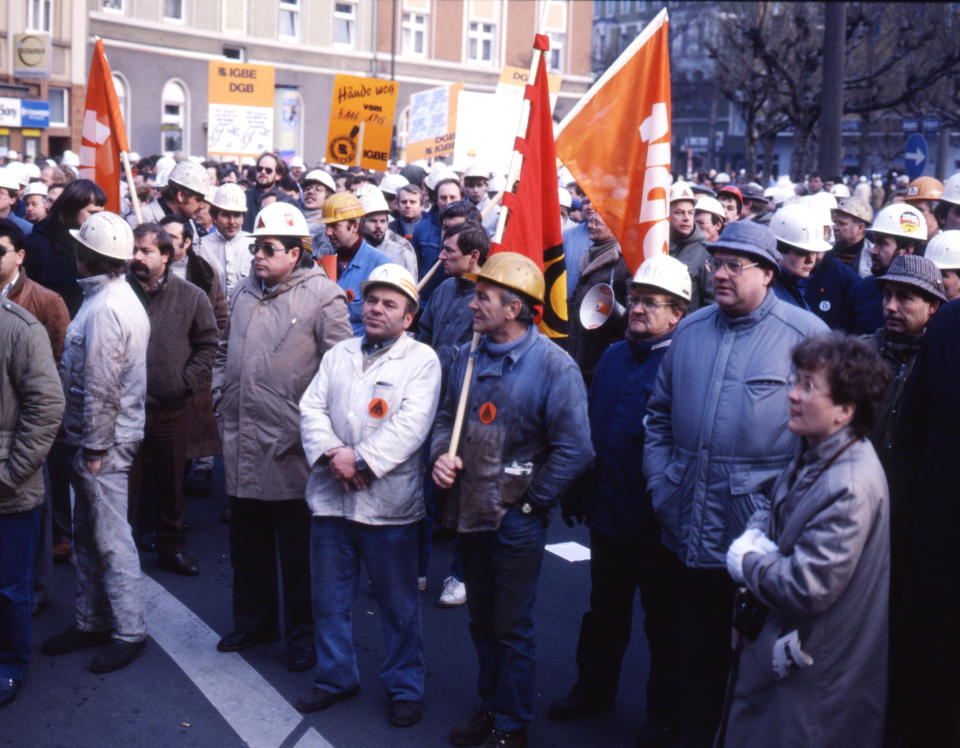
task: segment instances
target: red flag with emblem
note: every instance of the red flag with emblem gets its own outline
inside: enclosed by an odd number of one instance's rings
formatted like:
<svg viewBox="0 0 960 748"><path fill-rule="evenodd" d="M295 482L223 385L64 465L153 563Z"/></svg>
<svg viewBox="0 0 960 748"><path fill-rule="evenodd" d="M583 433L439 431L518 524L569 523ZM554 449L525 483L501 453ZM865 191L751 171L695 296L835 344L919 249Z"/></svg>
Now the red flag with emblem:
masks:
<svg viewBox="0 0 960 748"><path fill-rule="evenodd" d="M514 148L524 156L516 192L504 192L502 202L509 214L502 241L491 245L490 253L507 250L527 255L544 271L545 297L539 328L545 334L553 338L567 337L566 281L553 128L545 57L544 53L549 50L549 37L537 33L534 45L541 53L533 85L526 85L525 97L531 105L525 137L516 139Z"/></svg>
<svg viewBox="0 0 960 748"><path fill-rule="evenodd" d="M120 153L129 150L124 123L109 66L101 39L97 39L89 72L82 132L82 142L79 156L80 166L78 171L79 177L94 181L107 193L106 209L117 213L121 211L120 182L123 171Z"/></svg>

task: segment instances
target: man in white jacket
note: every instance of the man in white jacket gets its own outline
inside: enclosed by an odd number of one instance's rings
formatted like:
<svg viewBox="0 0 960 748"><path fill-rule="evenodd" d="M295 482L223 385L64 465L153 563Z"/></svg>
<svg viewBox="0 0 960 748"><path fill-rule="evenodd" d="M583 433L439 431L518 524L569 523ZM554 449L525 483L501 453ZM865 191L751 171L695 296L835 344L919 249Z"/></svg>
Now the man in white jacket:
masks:
<svg viewBox="0 0 960 748"><path fill-rule="evenodd" d="M312 687L296 704L304 713L324 709L357 693L360 681L353 644L351 616L361 559L367 569L384 623L386 659L380 675L390 701L389 720L396 726L409 726L420 720L424 677L418 586L418 523L424 517L420 448L430 432L439 397L442 370L434 350L406 335L420 302L413 276L401 266L390 263L376 267L362 285L364 336L340 342L329 351L300 401L301 432L305 454L313 467L305 494L312 513L311 540L312 599L318 664Z"/></svg>

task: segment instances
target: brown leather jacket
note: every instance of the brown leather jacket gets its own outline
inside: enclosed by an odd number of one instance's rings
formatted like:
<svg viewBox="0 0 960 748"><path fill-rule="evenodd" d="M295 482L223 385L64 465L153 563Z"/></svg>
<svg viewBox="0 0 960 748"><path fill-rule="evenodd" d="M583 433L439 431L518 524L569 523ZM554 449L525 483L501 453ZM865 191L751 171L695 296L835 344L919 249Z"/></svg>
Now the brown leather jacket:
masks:
<svg viewBox="0 0 960 748"><path fill-rule="evenodd" d="M70 322L70 316L65 303L60 295L27 278L23 270L6 298L30 312L45 328L51 344L54 358L58 365L63 349L66 329Z"/></svg>

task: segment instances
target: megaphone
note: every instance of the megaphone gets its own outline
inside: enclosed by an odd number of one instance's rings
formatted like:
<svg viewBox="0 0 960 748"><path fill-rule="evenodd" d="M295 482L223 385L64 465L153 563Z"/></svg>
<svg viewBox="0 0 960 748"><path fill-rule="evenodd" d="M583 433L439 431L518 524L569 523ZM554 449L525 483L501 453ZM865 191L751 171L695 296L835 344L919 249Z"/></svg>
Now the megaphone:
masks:
<svg viewBox="0 0 960 748"><path fill-rule="evenodd" d="M615 334L617 328L624 326L627 309L616 300L612 286L606 283L599 283L591 288L582 301L580 306L579 315L581 324L586 331L598 331L607 326L610 327L610 331Z"/></svg>

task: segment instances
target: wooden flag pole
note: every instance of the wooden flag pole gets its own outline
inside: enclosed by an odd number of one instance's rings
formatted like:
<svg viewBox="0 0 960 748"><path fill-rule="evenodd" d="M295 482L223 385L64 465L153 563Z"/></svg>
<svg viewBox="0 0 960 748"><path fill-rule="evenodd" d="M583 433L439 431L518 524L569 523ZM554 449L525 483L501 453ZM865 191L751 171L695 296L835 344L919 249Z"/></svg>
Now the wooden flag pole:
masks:
<svg viewBox="0 0 960 748"><path fill-rule="evenodd" d="M474 332L461 390L447 455L452 460L456 456L465 418L466 409L476 358L475 354L480 341L480 333ZM504 190L511 189L519 174L522 166L522 155L515 149L512 155L510 168ZM522 138L526 135L530 112L530 101L524 96L520 119L517 130L517 138ZM498 225L492 242L498 243L502 241L507 219L508 210L507 206L502 206L498 218ZM535 77L543 52L534 46L528 79L531 84L535 81ZM550 0L545 3L539 25L539 33L543 34L550 7Z"/></svg>
<svg viewBox="0 0 960 748"><path fill-rule="evenodd" d="M128 186L128 193L138 225L142 223L142 219L139 200L137 196L128 152L122 150L121 155Z"/></svg>

